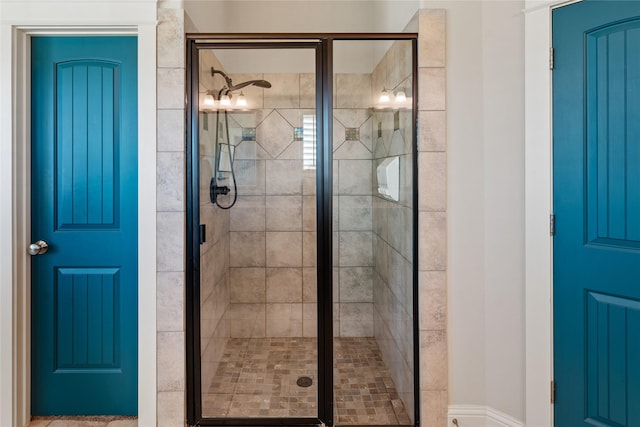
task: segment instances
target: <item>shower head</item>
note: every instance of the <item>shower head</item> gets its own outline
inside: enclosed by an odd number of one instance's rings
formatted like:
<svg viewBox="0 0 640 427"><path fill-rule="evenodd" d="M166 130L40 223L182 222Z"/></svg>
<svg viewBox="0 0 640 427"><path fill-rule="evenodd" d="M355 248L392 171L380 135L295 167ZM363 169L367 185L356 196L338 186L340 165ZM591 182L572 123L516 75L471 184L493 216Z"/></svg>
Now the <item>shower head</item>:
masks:
<svg viewBox="0 0 640 427"><path fill-rule="evenodd" d="M236 85L232 85L228 90L233 91L238 90L251 85L263 88L271 88L271 83L265 80L252 80L244 82L243 82Z"/></svg>
<svg viewBox="0 0 640 427"><path fill-rule="evenodd" d="M248 86L252 85L263 88L271 88L271 83L265 80L252 80L240 83L236 85L232 84L232 79L224 72L220 70L217 70L211 67L211 75L219 74L222 75L226 83L226 87L222 88L221 93L226 90L226 93L238 90Z"/></svg>

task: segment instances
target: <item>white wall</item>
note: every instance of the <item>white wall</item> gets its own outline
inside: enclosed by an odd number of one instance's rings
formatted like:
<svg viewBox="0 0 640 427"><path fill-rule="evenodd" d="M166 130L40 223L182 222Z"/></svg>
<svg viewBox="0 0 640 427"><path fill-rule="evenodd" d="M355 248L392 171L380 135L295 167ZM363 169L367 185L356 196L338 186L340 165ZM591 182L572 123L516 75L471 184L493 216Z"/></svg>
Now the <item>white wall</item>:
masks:
<svg viewBox="0 0 640 427"><path fill-rule="evenodd" d="M245 1L229 0L214 1L184 0L185 13L199 33L285 33L372 32L372 12L371 1L312 0L306 1L287 1L277 0L271 1L249 0ZM243 59L242 63L237 63L223 54L216 54L230 73L250 73L257 69L261 72L276 73L282 72L297 73L313 72L315 68L305 68L305 63L291 58L284 52L276 53L271 51L266 55L258 55L250 60ZM362 41L351 47L346 47L346 42L341 42L343 48L334 52L336 73L371 73L386 49L374 55L373 44L363 48Z"/></svg>
<svg viewBox="0 0 640 427"><path fill-rule="evenodd" d="M449 250L449 342L450 404L484 405L521 420L525 419L524 365L525 361L524 330L524 62L522 3L514 1L478 2L461 2L435 3L448 10L447 100L449 169L448 174ZM435 7L434 2L423 3L421 7Z"/></svg>
<svg viewBox="0 0 640 427"><path fill-rule="evenodd" d="M486 357L487 405L524 421L525 415L525 380L525 355L524 244L524 27L523 2L484 2L482 11L483 27L484 134L485 184L484 202L485 220L485 265Z"/></svg>
<svg viewBox="0 0 640 427"><path fill-rule="evenodd" d="M448 262L449 404L455 406L487 407L520 420L525 419L524 264L524 23L523 1L414 1L375 2L373 27L385 31L399 31L398 21L409 19L415 7L447 9L447 75L448 213L449 217ZM490 418L485 410L480 410L485 421Z"/></svg>

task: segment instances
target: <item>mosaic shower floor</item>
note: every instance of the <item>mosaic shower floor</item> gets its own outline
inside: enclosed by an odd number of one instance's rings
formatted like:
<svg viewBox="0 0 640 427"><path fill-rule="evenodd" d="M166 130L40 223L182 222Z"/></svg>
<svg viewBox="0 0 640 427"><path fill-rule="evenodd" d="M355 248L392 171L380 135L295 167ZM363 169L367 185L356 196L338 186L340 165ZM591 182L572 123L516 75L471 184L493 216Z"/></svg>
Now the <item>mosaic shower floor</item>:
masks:
<svg viewBox="0 0 640 427"><path fill-rule="evenodd" d="M316 338L230 338L212 383L203 395L203 415L208 417L317 417L317 359ZM334 342L335 401L336 425L405 425L411 423L374 338L336 338ZM302 375L313 379L313 385L307 388L298 386L296 382Z"/></svg>

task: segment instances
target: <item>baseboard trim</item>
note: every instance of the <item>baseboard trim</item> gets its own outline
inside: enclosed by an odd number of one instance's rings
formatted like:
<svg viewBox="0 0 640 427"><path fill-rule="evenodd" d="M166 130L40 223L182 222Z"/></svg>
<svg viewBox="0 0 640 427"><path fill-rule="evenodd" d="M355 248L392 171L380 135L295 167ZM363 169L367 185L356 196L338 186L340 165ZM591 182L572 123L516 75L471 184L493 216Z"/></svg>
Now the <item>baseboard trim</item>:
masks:
<svg viewBox="0 0 640 427"><path fill-rule="evenodd" d="M524 423L509 415L488 406L474 405L450 405L448 409L448 426L454 426L453 421L456 418L458 422L458 427L525 427Z"/></svg>

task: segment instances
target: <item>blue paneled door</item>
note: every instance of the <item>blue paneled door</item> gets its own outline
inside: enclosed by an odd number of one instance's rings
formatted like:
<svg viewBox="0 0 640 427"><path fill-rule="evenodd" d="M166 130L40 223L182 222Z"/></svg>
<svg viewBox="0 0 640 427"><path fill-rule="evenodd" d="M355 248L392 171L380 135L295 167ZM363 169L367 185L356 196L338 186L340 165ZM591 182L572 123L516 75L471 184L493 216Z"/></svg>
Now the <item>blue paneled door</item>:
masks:
<svg viewBox="0 0 640 427"><path fill-rule="evenodd" d="M47 253L32 256L32 318L31 363L32 371L31 406L33 415L137 414L137 93L137 41L135 37L114 36L110 37L32 37L32 195L31 200L32 240L45 240L49 246Z"/></svg>
<svg viewBox="0 0 640 427"><path fill-rule="evenodd" d="M597 426L640 427L640 1L586 1L556 9L553 14L553 45L555 52L555 67L553 71L553 102L554 210L556 217L556 233L554 240L554 373L556 384L555 427Z"/></svg>

